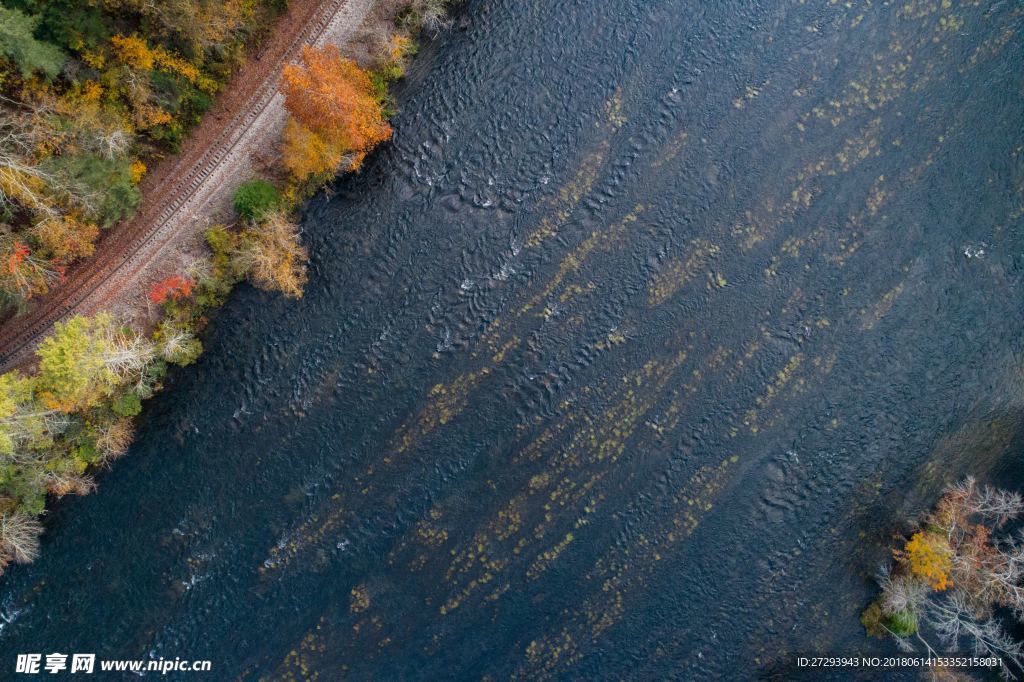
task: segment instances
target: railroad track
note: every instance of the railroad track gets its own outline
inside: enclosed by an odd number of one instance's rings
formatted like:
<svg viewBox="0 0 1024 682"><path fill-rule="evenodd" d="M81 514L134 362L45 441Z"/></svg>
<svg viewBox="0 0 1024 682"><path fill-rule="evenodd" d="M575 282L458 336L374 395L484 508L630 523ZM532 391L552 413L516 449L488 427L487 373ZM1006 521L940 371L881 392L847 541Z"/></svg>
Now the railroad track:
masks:
<svg viewBox="0 0 1024 682"><path fill-rule="evenodd" d="M97 256L76 267L59 289L39 299L38 304L26 314L9 319L0 330L0 370L6 371L26 364L31 360L30 352L57 322L78 311L87 300L112 278L137 275L153 261L146 256L154 253L173 240L181 226L174 221L194 195L244 139L246 130L265 112L278 93L278 78L282 65L295 59L303 45L319 43L328 34L340 12L351 0L324 0L312 9L298 32L278 58L266 63L266 50L236 74L235 79L252 79L249 64L258 64L253 68L262 78L261 86L247 97L246 104L224 124L212 142L182 154L168 167L160 169L160 177L150 182L144 195L144 205L140 213L102 240Z"/></svg>

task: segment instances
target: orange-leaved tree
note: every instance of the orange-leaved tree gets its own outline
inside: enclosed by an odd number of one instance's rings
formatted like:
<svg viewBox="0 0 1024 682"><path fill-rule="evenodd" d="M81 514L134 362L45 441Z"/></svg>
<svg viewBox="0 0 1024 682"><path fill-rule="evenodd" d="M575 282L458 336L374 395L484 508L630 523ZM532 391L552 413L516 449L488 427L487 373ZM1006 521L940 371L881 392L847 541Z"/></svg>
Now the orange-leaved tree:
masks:
<svg viewBox="0 0 1024 682"><path fill-rule="evenodd" d="M910 569L913 574L923 579L933 590L943 591L952 585L949 575L952 567L952 552L945 537L937 533L931 532L916 532L906 544L902 556L909 564Z"/></svg>
<svg viewBox="0 0 1024 682"><path fill-rule="evenodd" d="M371 75L352 60L343 57L336 46L330 45L323 48L304 47L301 63L285 65L282 74L281 88L286 98L285 105L292 117L287 128L284 143L284 164L297 179L303 180L314 174L336 171L343 164L350 170L357 169L368 152L375 146L390 137L392 130L384 118L381 99L375 91Z"/></svg>

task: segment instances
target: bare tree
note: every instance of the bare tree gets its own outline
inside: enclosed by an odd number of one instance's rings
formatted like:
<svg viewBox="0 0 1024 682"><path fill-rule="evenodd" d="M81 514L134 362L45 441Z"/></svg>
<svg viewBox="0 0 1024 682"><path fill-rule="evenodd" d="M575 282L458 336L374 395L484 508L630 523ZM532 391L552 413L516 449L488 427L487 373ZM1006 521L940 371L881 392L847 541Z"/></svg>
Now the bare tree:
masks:
<svg viewBox="0 0 1024 682"><path fill-rule="evenodd" d="M447 0L414 0L413 7L419 16L422 27L426 30L436 33L451 26L451 21L447 14Z"/></svg>
<svg viewBox="0 0 1024 682"><path fill-rule="evenodd" d="M83 495L89 494L96 489L96 484L94 480L91 476L66 473L47 472L44 477L46 488L48 491L58 497L62 497L68 494Z"/></svg>
<svg viewBox="0 0 1024 682"><path fill-rule="evenodd" d="M920 581L911 579L907 576L901 575L893 577L889 567L885 566L880 571L876 578L882 588L882 610L887 614L892 614L902 611L908 611L916 615L920 614L922 609L928 598L930 590L928 586Z"/></svg>
<svg viewBox="0 0 1024 682"><path fill-rule="evenodd" d="M1007 664L1012 663L1018 671L1024 670L1024 650L1019 642L1015 641L994 618L976 619L962 595L954 592L944 599L930 599L924 615L926 620L949 647L956 647L961 640L969 641L975 655L981 657L997 657L1004 661L1002 668L1003 673L1012 679L1017 679Z"/></svg>
<svg viewBox="0 0 1024 682"><path fill-rule="evenodd" d="M29 563L37 557L39 549L39 536L42 531L42 525L35 517L20 513L12 513L0 516L0 557L20 563Z"/></svg>
<svg viewBox="0 0 1024 682"><path fill-rule="evenodd" d="M107 335L110 349L104 356L104 362L107 367L123 380L138 379L142 376L144 370L154 359L156 355L156 349L152 341L142 334L126 333L124 328L112 324L107 327Z"/></svg>
<svg viewBox="0 0 1024 682"><path fill-rule="evenodd" d="M107 423L100 428L96 437L96 445L105 461L109 461L121 456L127 451L134 438L134 430L132 420L128 417Z"/></svg>

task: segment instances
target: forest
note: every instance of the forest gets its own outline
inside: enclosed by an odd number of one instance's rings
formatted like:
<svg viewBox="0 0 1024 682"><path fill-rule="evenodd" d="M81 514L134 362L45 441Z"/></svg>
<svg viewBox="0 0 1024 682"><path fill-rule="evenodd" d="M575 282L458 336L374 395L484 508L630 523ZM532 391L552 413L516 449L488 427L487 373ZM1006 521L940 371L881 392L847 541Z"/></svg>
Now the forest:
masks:
<svg viewBox="0 0 1024 682"><path fill-rule="evenodd" d="M199 337L210 310L223 303L234 285L248 278L255 286L301 297L307 276L297 217L300 203L340 172L358 171L368 152L391 136L389 84L403 75L420 30L444 28L445 0L379 1L351 46L305 47L297 63L285 65L280 80L288 115L276 165L241 185L234 196L234 219L205 231L210 255L188 271L156 283L147 293L148 302L161 312L150 328L132 328L107 313L67 318L38 346L33 370L0 375L0 573L9 562L30 562L36 555L48 496L88 493L96 487L91 472L122 455L130 444L142 402L158 391L170 365L190 365L203 350ZM95 0L5 0L0 11L0 304L9 312L23 310L35 296L58 290L67 268L94 253L100 235L134 214L143 198L139 186L151 163L173 154L287 4L282 0Z"/></svg>

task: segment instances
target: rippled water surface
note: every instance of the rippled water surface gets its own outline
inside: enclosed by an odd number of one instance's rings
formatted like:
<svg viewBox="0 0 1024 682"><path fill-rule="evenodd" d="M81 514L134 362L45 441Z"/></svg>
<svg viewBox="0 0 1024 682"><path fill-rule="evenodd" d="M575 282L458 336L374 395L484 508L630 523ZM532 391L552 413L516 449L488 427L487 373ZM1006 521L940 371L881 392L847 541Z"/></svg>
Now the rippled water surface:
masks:
<svg viewBox="0 0 1024 682"><path fill-rule="evenodd" d="M307 295L296 303L243 287L212 325L200 363L179 373L147 409L137 444L88 498L61 502L50 516L41 561L9 572L0 585L4 663L14 651L96 652L102 657L211 658L217 679L517 678L743 679L776 673L785 678L798 652L893 652L892 645L865 640L856 617L871 596L868 577L901 521L932 502L943 482L969 471L997 477L1020 448L1024 250L1024 6L1014 2L852 2L605 0L471 0L461 13L462 27L427 43L400 93L395 139L362 172L309 204L303 226L314 259Z"/></svg>

